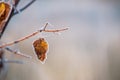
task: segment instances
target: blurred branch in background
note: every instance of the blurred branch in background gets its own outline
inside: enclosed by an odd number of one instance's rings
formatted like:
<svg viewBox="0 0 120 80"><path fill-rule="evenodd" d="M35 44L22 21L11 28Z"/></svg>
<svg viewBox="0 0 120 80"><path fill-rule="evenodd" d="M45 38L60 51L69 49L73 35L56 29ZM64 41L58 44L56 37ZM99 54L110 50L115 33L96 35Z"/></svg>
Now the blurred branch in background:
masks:
<svg viewBox="0 0 120 80"><path fill-rule="evenodd" d="M13 15L17 14L18 13L13 11L18 10L16 8L20 0L12 0L14 1L10 0L12 1L9 0L5 1L7 0L2 0L0 3L0 39L2 37L3 33L5 30L10 20ZM0 48L0 80L4 80L5 79L7 74L8 68L6 64L6 63L10 63L8 62L13 63L22 63L19 61L14 61L6 60L4 56L5 52L4 54L3 48ZM20 53L19 51L15 51L7 47L5 49L9 51L14 53L15 54L21 55L28 58L29 57L31 57ZM32 0L31 2L21 9L19 10L23 11L24 10L32 4L35 0Z"/></svg>
<svg viewBox="0 0 120 80"><path fill-rule="evenodd" d="M23 11L36 1L37 0L33 0L31 1L26 5L22 8L18 10L15 11L13 15L15 15Z"/></svg>

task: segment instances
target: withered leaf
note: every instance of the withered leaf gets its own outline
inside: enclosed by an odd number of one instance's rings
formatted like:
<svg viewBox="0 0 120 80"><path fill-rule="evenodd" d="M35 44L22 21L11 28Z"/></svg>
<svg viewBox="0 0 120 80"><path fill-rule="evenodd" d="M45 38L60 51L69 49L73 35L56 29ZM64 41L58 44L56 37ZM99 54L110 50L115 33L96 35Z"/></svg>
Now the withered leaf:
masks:
<svg viewBox="0 0 120 80"><path fill-rule="evenodd" d="M10 10L10 5L6 3L2 2L0 4L0 32L1 34L3 27L4 29L4 26L10 15L11 9Z"/></svg>
<svg viewBox="0 0 120 80"><path fill-rule="evenodd" d="M0 4L0 20L5 20L3 19L7 18L8 15L10 11L10 5L6 3L2 2Z"/></svg>
<svg viewBox="0 0 120 80"><path fill-rule="evenodd" d="M0 16L2 16L4 14L5 10L5 5L6 4L2 3L0 5Z"/></svg>
<svg viewBox="0 0 120 80"><path fill-rule="evenodd" d="M47 59L47 54L48 48L48 44L44 38L39 38L39 39L34 41L33 44L34 49L37 56L40 61L43 62Z"/></svg>

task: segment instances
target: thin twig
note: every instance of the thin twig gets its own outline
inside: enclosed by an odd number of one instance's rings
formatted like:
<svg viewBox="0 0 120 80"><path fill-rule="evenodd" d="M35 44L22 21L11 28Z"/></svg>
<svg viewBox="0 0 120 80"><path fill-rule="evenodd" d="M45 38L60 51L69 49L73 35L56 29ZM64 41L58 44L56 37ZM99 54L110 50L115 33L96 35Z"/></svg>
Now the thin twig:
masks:
<svg viewBox="0 0 120 80"><path fill-rule="evenodd" d="M68 30L68 28L59 29L51 30L45 30L48 24L47 22L43 29L37 31L32 33L32 34L29 35L24 37L12 42L0 45L0 48L4 48L4 47L12 45L20 42L32 37L41 32L58 32L66 30Z"/></svg>
<svg viewBox="0 0 120 80"><path fill-rule="evenodd" d="M22 8L19 10L17 10L16 13L15 11L13 15L19 14L18 13L23 11L36 1L37 0L33 0L30 2Z"/></svg>
<svg viewBox="0 0 120 80"><path fill-rule="evenodd" d="M0 58L0 62L7 63L12 63L23 64L24 62L23 61L15 60L6 60L8 59L2 60Z"/></svg>
<svg viewBox="0 0 120 80"><path fill-rule="evenodd" d="M5 47L5 49L13 53L26 58L32 58L32 57L26 54L21 53L20 51L12 50L11 48L7 47Z"/></svg>
<svg viewBox="0 0 120 80"><path fill-rule="evenodd" d="M58 32L70 29L68 28L62 28L64 29L60 29L52 30L44 30L44 32Z"/></svg>
<svg viewBox="0 0 120 80"><path fill-rule="evenodd" d="M46 23L44 28L42 29L45 30L48 25L48 23Z"/></svg>

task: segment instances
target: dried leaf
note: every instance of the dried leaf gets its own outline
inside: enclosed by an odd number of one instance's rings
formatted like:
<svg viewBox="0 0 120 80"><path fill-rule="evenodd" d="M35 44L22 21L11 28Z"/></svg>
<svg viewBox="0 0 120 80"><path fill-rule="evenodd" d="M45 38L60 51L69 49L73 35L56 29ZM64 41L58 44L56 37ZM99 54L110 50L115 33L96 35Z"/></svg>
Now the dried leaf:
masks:
<svg viewBox="0 0 120 80"><path fill-rule="evenodd" d="M0 16L2 16L4 14L5 10L5 5L6 4L2 3L0 5Z"/></svg>
<svg viewBox="0 0 120 80"><path fill-rule="evenodd" d="M11 11L10 5L6 3L2 2L0 4L0 32L1 34L3 27L4 29L4 26L10 15Z"/></svg>
<svg viewBox="0 0 120 80"><path fill-rule="evenodd" d="M39 38L39 39L34 41L33 46L36 54L38 58L41 62L44 62L47 58L48 44L44 38Z"/></svg>

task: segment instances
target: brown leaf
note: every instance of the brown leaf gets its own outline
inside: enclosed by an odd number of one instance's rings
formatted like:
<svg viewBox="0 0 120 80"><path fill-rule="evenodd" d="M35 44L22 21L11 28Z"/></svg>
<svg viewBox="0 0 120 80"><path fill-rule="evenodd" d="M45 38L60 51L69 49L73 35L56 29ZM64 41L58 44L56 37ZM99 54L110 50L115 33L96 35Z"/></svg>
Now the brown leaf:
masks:
<svg viewBox="0 0 120 80"><path fill-rule="evenodd" d="M11 8L10 10L10 5L6 3L2 2L0 4L0 32L1 34L3 27L4 29L4 26L10 15L10 12Z"/></svg>
<svg viewBox="0 0 120 80"><path fill-rule="evenodd" d="M39 38L39 39L34 41L33 44L34 49L37 56L40 61L43 62L45 61L47 57L48 45L48 44L44 38Z"/></svg>

